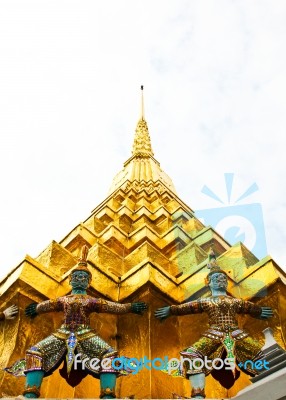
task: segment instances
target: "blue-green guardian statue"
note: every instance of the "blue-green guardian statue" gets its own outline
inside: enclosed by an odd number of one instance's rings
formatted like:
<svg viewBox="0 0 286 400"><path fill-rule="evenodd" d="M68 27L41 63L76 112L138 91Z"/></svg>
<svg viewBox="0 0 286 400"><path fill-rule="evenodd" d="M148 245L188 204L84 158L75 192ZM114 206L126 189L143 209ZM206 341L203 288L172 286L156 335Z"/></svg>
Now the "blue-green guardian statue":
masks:
<svg viewBox="0 0 286 400"><path fill-rule="evenodd" d="M203 333L201 338L191 346L179 352L184 359L183 373L186 378L190 380L191 386L191 398L201 399L205 398L205 378L213 369L211 362L215 359L224 357L232 366L233 372L236 365L244 365L246 372L256 376L257 371L251 369L245 362L249 360L255 361L260 360L263 355L261 351L261 347L260 343L249 336L247 332L239 328L238 323L236 318L236 314L248 314L255 318L262 319L267 319L273 316L273 310L269 307L262 307L251 302L229 296L226 291L228 282L227 275L217 264L215 254L211 252L208 266L210 271L207 277L208 284L211 291L211 296L182 304L169 306L157 309L154 314L156 318L163 320L173 315L177 316L207 312L209 319L209 328ZM205 360L209 361L207 369Z"/></svg>
<svg viewBox="0 0 286 400"><path fill-rule="evenodd" d="M38 304L34 303L29 305L25 310L26 316L33 318L40 314L52 312L64 312L63 324L55 332L27 350L25 359L5 370L20 376L19 369L23 370L26 377L25 389L23 395L28 398L36 398L40 396L40 389L43 378L51 374L61 363L65 359L68 376L76 363L82 362L87 373L100 379L100 398L115 398L116 377L131 372L117 368L112 361L118 357L118 352L101 338L97 334L90 326L90 314L94 312L118 314L132 313L141 314L147 309L147 305L143 302L122 304L87 295L87 289L91 280L91 273L87 267L87 247L83 247L79 262L70 275L71 294L60 297L53 300L48 300ZM99 360L98 364L94 364L95 359Z"/></svg>

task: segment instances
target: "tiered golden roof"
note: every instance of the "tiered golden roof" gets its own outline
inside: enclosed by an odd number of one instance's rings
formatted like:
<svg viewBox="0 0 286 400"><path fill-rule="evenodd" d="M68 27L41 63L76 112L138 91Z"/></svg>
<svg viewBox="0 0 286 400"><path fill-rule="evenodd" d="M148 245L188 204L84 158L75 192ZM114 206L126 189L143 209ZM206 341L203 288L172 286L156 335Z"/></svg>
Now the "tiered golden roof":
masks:
<svg viewBox="0 0 286 400"><path fill-rule="evenodd" d="M207 267L209 249L213 248L218 257L219 266L229 275L229 294L272 306L276 310L275 317L268 323L241 316L240 322L252 335L263 341L262 330L269 324L272 328L278 343L285 348L286 317L282 310L286 303L286 275L269 256L260 261L241 243L231 246L210 227L205 227L195 216L193 210L180 200L171 180L154 157L146 120L143 111L136 128L132 155L125 163L123 169L115 178L107 198L91 212L87 218L70 232L58 243L52 241L36 259L28 256L1 282L2 308L7 304L17 303L21 311L18 319L2 325L0 360L2 368L23 357L26 349L48 335L60 324L61 316L57 314L39 316L32 321L25 318L23 310L32 300L37 302L67 294L70 290L68 276L71 270L77 263L77 258L83 245L89 248L88 267L92 274L90 294L121 302L142 300L150 303L149 311L144 316L124 315L118 316L102 314L93 316L93 323L101 336L124 355L138 358L146 356L150 359L158 357L178 357L179 350L193 343L207 326L207 318L203 315L193 315L177 318L173 317L161 323L153 317L153 310L164 305L178 303L208 295L208 288L205 284L205 278L209 271ZM173 391L188 396L190 389L187 380L173 378L156 370L149 371L145 369L138 374L123 378L117 387L118 397L153 398L170 398ZM69 386L56 370L53 375L45 379L42 388L42 395L47 398L80 398L97 397L99 390L98 382L88 376L76 387ZM219 398L232 396L249 383L248 377L243 374L231 389L224 388L209 375L207 379L207 396ZM0 375L1 388L0 393L2 397L19 395L23 388L23 379L18 380L2 371Z"/></svg>

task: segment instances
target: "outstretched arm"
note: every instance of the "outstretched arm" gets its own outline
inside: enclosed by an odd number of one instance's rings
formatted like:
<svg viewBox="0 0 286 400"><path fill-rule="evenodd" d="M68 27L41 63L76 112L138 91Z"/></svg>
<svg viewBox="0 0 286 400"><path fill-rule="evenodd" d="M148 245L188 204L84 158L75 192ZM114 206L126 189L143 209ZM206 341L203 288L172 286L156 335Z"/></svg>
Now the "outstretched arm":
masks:
<svg viewBox="0 0 286 400"><path fill-rule="evenodd" d="M273 315L273 311L271 307L262 307L253 303L249 301L241 300L239 300L239 308L238 313L242 313L251 315L253 317L259 319L267 319L272 317Z"/></svg>
<svg viewBox="0 0 286 400"><path fill-rule="evenodd" d="M101 299L93 299L91 306L92 311L95 311L101 313L106 313L121 314L130 313L143 314L143 312L147 310L147 305L145 302L127 303L123 304L115 302L113 302Z"/></svg>
<svg viewBox="0 0 286 400"><path fill-rule="evenodd" d="M60 311L63 309L62 304L58 299L54 300L49 300L39 303L32 303L28 305L25 309L25 315L29 317L33 318L38 315L44 313L55 311L55 312Z"/></svg>
<svg viewBox="0 0 286 400"><path fill-rule="evenodd" d="M176 305L168 306L160 308L155 311L155 317L161 320L162 321L172 315L184 315L191 314L200 313L204 312L202 304L200 300L190 302L179 305Z"/></svg>

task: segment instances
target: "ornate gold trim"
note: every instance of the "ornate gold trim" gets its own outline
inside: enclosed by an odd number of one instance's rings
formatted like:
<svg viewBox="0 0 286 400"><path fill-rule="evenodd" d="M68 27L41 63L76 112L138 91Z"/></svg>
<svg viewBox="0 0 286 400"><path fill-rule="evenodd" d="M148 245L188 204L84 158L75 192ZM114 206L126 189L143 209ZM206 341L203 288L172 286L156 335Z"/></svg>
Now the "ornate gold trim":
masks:
<svg viewBox="0 0 286 400"><path fill-rule="evenodd" d="M37 386L35 385L33 386L27 386L24 391L23 394L24 397L25 395L26 394L33 393L38 399L40 396L40 392Z"/></svg>
<svg viewBox="0 0 286 400"><path fill-rule="evenodd" d="M26 355L26 365L25 372L37 370L41 370L42 368L42 357L38 354L42 354L36 352L31 354L27 352Z"/></svg>

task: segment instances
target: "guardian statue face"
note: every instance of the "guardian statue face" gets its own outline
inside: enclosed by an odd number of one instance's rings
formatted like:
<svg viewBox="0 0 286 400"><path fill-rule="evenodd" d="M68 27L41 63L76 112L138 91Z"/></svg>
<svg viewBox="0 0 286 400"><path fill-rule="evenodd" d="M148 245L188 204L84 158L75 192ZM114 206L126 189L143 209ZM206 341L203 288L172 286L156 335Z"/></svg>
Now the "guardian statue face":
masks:
<svg viewBox="0 0 286 400"><path fill-rule="evenodd" d="M89 284L90 277L89 273L84 271L77 270L73 272L72 271L70 282L70 284L74 290L76 289L85 290L88 288Z"/></svg>
<svg viewBox="0 0 286 400"><path fill-rule="evenodd" d="M226 289L228 283L226 275L222 273L218 272L219 273L214 273L210 276L209 283L209 287L213 289Z"/></svg>

